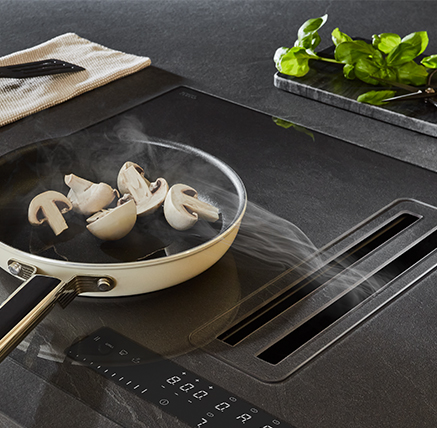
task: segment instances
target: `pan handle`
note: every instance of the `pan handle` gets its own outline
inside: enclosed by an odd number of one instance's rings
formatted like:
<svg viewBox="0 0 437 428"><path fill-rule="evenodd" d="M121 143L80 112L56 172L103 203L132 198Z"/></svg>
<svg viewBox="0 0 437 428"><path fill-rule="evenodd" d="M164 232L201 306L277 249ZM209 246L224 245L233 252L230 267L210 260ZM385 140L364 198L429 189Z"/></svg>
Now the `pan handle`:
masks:
<svg viewBox="0 0 437 428"><path fill-rule="evenodd" d="M59 279L52 277L40 275L36 275L21 285L0 307L0 363L8 354L52 308L65 289L66 283Z"/></svg>

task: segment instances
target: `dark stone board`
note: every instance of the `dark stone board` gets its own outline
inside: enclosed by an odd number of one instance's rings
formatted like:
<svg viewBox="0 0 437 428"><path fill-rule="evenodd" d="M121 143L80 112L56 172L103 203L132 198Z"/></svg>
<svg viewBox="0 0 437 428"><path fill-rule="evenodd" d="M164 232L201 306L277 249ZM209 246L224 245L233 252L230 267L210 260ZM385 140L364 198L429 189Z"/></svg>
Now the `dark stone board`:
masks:
<svg viewBox="0 0 437 428"><path fill-rule="evenodd" d="M395 101L382 106L375 106L356 101L358 96L371 90L390 89L396 90L396 88L389 88L381 86L372 86L357 79L348 81L343 75L342 66L318 61L312 61L309 73L302 77L291 77L278 72L274 76L274 85L280 89L321 102L408 129L432 136L437 136L437 107L431 103L421 100ZM397 96L407 92L402 89L397 89Z"/></svg>

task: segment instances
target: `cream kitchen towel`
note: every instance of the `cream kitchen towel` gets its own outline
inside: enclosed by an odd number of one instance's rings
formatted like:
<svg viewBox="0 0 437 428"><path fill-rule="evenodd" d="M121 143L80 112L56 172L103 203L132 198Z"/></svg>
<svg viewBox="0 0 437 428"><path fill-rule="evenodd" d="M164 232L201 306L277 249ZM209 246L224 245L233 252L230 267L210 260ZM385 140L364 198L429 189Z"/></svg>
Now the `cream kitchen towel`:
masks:
<svg viewBox="0 0 437 428"><path fill-rule="evenodd" d="M151 61L148 57L137 56L110 49L80 37L73 33L67 33L34 47L5 56L0 59L0 66L29 62L53 58L69 62L84 67L84 71L79 72L19 79L0 78L0 127L36 112L63 102L83 93L140 70L150 65Z"/></svg>

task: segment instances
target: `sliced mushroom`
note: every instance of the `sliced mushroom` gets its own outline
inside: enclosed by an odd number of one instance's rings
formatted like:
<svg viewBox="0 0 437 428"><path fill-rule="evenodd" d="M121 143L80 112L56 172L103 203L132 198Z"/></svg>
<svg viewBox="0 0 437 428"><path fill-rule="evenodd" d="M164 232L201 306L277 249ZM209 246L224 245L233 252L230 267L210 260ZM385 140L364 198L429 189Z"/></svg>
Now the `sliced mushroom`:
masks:
<svg viewBox="0 0 437 428"><path fill-rule="evenodd" d="M105 183L94 183L73 174L64 176L65 183L71 188L67 196L71 201L73 205L73 210L84 215L89 215L105 208L113 201L118 192Z"/></svg>
<svg viewBox="0 0 437 428"><path fill-rule="evenodd" d="M178 230L186 230L192 227L197 222L199 218L212 222L219 220L219 210L211 204L199 200L197 191L191 187L183 184L176 184L171 187L164 202L164 214L167 221L172 227Z"/></svg>
<svg viewBox="0 0 437 428"><path fill-rule="evenodd" d="M47 222L52 229L56 236L58 235L68 228L68 226L63 216L63 214L71 210L73 206L70 200L66 196L59 192L50 190L42 193L33 198L28 207L28 220L33 225L40 225Z"/></svg>
<svg viewBox="0 0 437 428"><path fill-rule="evenodd" d="M121 194L131 194L139 199L143 195L141 194L149 189L150 183L145 176L144 169L134 162L129 161L124 163L119 172L117 179L117 187ZM130 170L130 173L125 172L132 167L133 167L137 174ZM132 183L135 178L139 182L133 187Z"/></svg>
<svg viewBox="0 0 437 428"><path fill-rule="evenodd" d="M96 213L87 219L88 224L86 227L91 233L100 239L108 241L117 240L122 238L130 232L134 226L137 218L135 201L131 200L129 201L109 210L102 210Z"/></svg>
<svg viewBox="0 0 437 428"><path fill-rule="evenodd" d="M163 203L168 191L168 186L167 181L163 178L158 178L155 182L151 183L145 178L144 171L140 166L132 162L126 162L119 171L117 182L118 190L124 195L128 194L132 196L137 206L137 215L141 216L150 214L156 211Z"/></svg>

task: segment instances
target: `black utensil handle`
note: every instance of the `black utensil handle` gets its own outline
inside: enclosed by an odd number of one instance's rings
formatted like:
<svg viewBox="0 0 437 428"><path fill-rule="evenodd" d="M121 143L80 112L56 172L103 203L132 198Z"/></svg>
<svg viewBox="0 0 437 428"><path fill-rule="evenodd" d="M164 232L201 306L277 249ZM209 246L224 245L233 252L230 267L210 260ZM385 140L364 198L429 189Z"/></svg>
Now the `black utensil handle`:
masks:
<svg viewBox="0 0 437 428"><path fill-rule="evenodd" d="M2 361L8 354L44 316L54 305L65 286L64 282L56 278L40 275L36 275L23 284L0 306L0 361Z"/></svg>

